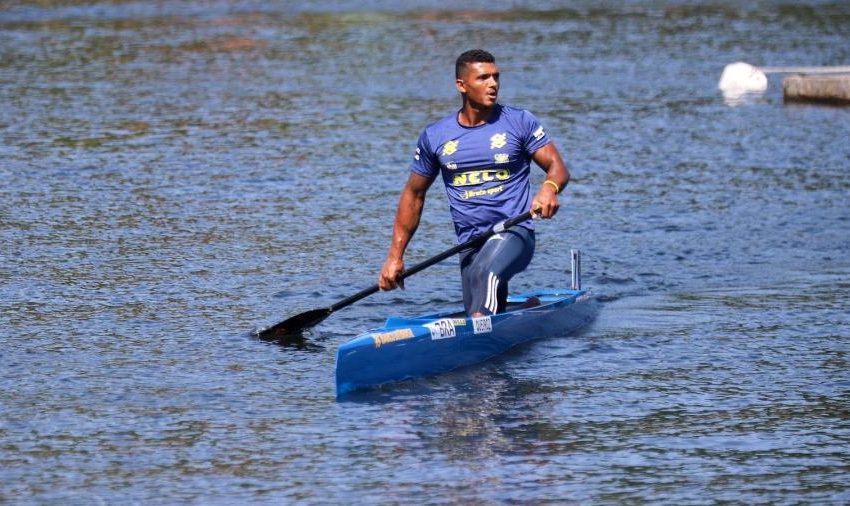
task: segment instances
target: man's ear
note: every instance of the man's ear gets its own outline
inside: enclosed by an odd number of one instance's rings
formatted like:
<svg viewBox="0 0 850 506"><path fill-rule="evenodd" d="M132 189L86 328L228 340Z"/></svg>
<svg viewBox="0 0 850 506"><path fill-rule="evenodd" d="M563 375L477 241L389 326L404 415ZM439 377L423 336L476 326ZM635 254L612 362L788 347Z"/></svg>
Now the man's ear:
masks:
<svg viewBox="0 0 850 506"><path fill-rule="evenodd" d="M456 90L457 89L459 93L464 94L466 91L465 84L463 80L459 78L455 81L456 86Z"/></svg>

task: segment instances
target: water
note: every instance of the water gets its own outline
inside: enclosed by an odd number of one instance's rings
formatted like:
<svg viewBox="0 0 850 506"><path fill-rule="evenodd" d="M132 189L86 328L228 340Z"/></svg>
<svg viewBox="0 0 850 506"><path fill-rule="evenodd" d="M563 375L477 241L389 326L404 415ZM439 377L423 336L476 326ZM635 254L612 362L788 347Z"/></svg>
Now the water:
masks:
<svg viewBox="0 0 850 506"><path fill-rule="evenodd" d="M357 7L318 1L292 5L242 1L166 2L5 2L0 9L0 340L0 503L289 503L477 503L510 502L643 503L847 503L850 499L850 392L847 290L850 286L850 109L782 104L779 75L764 95L729 104L715 90L723 65L740 59L758 65L830 65L850 63L850 6L841 2L731 4L649 1L627 3L473 2L452 10L440 3L366 2ZM457 106L450 67L457 53L479 45L496 53L503 75L501 101L533 110L557 141L575 176L556 219L538 226L538 256L512 286L516 290L567 285L570 247L584 250L584 282L605 300L599 319L582 334L533 343L483 366L336 401L332 373L336 346L390 314L412 315L460 303L457 262L444 262L408 280L406 291L375 295L325 320L299 349L258 342L249 331L305 310L328 305L374 283L387 247L395 205L419 129ZM428 258L454 243L440 183L432 189L408 262Z"/></svg>

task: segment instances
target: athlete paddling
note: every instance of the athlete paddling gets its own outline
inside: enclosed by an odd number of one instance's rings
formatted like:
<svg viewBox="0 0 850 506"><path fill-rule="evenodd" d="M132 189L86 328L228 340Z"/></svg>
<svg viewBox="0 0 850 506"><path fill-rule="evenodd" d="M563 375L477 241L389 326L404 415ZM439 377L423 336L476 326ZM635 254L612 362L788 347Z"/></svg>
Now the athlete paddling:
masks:
<svg viewBox="0 0 850 506"><path fill-rule="evenodd" d="M494 224L530 210L546 220L555 215L559 206L558 195L568 183L570 175L557 149L535 117L528 111L498 104L499 71L492 54L482 50L471 50L460 55L456 62L456 87L462 98L461 110L426 127L419 138L409 177L401 193L388 255L378 278L379 289L388 290L404 286L398 277L404 270L403 255L419 224L427 191L438 175L442 175L458 240L462 242L491 229ZM460 253L464 307L469 316L491 315L505 310L509 279L528 266L534 253L535 239L533 222L529 220L492 237L480 247ZM546 172L546 179L532 199L529 178L531 159Z"/></svg>

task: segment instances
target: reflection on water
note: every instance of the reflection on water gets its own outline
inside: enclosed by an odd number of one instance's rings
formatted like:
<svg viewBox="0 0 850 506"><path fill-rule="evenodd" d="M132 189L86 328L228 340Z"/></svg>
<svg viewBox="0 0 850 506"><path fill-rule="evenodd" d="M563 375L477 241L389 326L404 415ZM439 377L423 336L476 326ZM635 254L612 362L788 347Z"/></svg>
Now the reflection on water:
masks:
<svg viewBox="0 0 850 506"><path fill-rule="evenodd" d="M671 2L535 4L472 1L459 10L439 4L302 2L297 6L240 0L202 2L16 2L0 5L0 243L0 320L4 345L0 354L0 499L15 502L211 502L408 502L425 494L436 502L696 502L707 501L843 503L847 497L847 317L850 130L848 109L784 105L775 82L762 95L729 102L716 88L723 65L743 59L765 65L826 65L850 62L844 35L850 12L843 2L736 6ZM539 225L537 257L511 289L558 288L569 283L569 249L583 250L584 280L605 301L597 322L579 335L532 343L480 367L367 392L336 403L332 370L338 344L390 316L437 311L460 304L458 264L452 259L409 278L405 292L379 293L340 311L287 347L260 341L247 332L347 297L374 282L388 242L399 191L419 129L457 106L450 62L471 45L489 48L500 59L503 101L530 109L542 120L568 160L574 176L557 219ZM434 187L407 261L416 262L449 248L454 240L441 187Z"/></svg>
<svg viewBox="0 0 850 506"><path fill-rule="evenodd" d="M757 105L761 103L767 103L763 92L753 91L722 91L724 101L727 105L732 107L743 106L750 106Z"/></svg>

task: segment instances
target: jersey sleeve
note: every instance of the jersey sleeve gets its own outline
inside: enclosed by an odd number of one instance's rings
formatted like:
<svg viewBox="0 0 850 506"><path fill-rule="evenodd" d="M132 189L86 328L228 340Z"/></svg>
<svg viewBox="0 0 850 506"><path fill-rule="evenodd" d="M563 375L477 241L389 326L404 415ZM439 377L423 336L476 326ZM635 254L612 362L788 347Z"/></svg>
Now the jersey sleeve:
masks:
<svg viewBox="0 0 850 506"><path fill-rule="evenodd" d="M524 143L524 149L530 156L539 149L551 142L549 137L543 127L535 116L531 113L527 111L523 111L522 116L522 130L525 134Z"/></svg>
<svg viewBox="0 0 850 506"><path fill-rule="evenodd" d="M427 129L420 134L417 144L417 148L410 166L410 170L432 181L439 173L439 163L435 154L431 147L430 141L427 134Z"/></svg>

